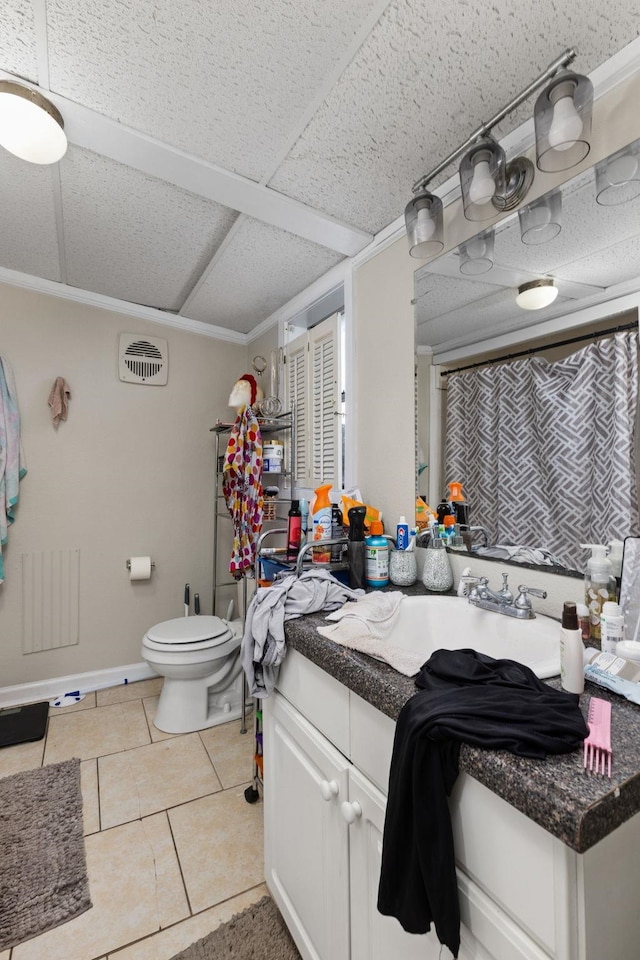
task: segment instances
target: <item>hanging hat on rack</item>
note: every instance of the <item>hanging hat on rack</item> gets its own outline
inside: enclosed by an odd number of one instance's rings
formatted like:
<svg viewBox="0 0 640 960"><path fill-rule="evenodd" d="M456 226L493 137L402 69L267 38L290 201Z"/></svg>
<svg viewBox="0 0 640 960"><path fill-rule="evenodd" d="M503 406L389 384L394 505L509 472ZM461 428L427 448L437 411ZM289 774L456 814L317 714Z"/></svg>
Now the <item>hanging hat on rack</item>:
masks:
<svg viewBox="0 0 640 960"><path fill-rule="evenodd" d="M229 405L237 409L248 406L254 406L256 401L264 398L264 393L252 374L243 374L235 383L229 398Z"/></svg>

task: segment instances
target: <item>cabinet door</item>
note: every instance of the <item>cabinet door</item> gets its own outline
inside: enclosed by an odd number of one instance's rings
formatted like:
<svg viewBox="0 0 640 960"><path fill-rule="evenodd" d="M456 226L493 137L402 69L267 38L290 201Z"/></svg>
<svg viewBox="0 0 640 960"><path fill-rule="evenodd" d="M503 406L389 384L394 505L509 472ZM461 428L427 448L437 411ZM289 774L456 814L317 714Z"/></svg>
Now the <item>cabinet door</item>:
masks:
<svg viewBox="0 0 640 960"><path fill-rule="evenodd" d="M352 822L350 826L351 916L351 960L391 960L396 957L405 960L445 960L451 956L450 952L440 944L433 931L426 935L407 934L396 919L379 914L377 910L377 895L380 872L384 821L386 800L382 793L353 767L350 771L349 798L350 806L345 808L344 813Z"/></svg>
<svg viewBox="0 0 640 960"><path fill-rule="evenodd" d="M349 960L349 931L348 830L339 808L347 797L349 762L281 696L277 695L264 701L264 757L265 873L268 886L285 919L304 960Z"/></svg>

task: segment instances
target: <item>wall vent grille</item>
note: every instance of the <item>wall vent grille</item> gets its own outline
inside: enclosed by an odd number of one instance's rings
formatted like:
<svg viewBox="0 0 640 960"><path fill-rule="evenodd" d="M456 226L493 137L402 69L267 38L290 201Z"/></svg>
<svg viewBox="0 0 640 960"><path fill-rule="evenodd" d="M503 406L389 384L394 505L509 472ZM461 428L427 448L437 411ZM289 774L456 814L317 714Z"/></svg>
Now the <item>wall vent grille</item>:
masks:
<svg viewBox="0 0 640 960"><path fill-rule="evenodd" d="M166 385L168 378L168 345L167 340L132 334L121 334L119 340L119 376L120 380L127 382L151 385Z"/></svg>

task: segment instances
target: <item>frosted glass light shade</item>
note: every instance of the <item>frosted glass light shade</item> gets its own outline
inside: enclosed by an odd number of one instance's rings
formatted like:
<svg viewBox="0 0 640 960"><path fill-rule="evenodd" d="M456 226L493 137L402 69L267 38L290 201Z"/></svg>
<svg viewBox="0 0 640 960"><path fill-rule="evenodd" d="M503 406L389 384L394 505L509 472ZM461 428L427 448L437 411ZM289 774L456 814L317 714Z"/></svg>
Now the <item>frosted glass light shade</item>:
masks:
<svg viewBox="0 0 640 960"><path fill-rule="evenodd" d="M51 164L59 161L66 152L67 144L63 120L57 108L38 92L9 81L0 81L0 145L19 158L37 164Z"/></svg>
<svg viewBox="0 0 640 960"><path fill-rule="evenodd" d="M590 144L593 96L593 86L588 78L566 70L558 74L537 98L534 111L537 163L538 168L545 172L556 172L569 169L583 161L590 151Z"/></svg>
<svg viewBox="0 0 640 960"><path fill-rule="evenodd" d="M553 191L518 211L522 243L529 245L536 245L548 242L558 235L562 227L562 199L560 191Z"/></svg>
<svg viewBox="0 0 640 960"><path fill-rule="evenodd" d="M516 298L516 302L519 307L528 310L534 310L541 309L551 304L558 297L558 290L552 279L542 279L529 282L522 285L518 288L518 294Z"/></svg>
<svg viewBox="0 0 640 960"><path fill-rule="evenodd" d="M423 189L414 196L405 209L405 221L411 256L424 259L433 256L442 251L444 246L443 235L443 212L442 201L436 196Z"/></svg>
<svg viewBox="0 0 640 960"><path fill-rule="evenodd" d="M459 252L460 262L459 269L461 273L467 276L477 276L487 272L492 268L494 261L494 247L495 233L493 227L482 232L459 245Z"/></svg>
<svg viewBox="0 0 640 960"><path fill-rule="evenodd" d="M640 140L634 142L602 161L596 165L596 200L598 204L607 206L620 204L628 202L640 196Z"/></svg>
<svg viewBox="0 0 640 960"><path fill-rule="evenodd" d="M459 171L465 219L479 221L495 218L497 211L491 201L497 195L503 195L505 191L505 174L506 158L503 148L491 137L486 137L474 143L462 160Z"/></svg>

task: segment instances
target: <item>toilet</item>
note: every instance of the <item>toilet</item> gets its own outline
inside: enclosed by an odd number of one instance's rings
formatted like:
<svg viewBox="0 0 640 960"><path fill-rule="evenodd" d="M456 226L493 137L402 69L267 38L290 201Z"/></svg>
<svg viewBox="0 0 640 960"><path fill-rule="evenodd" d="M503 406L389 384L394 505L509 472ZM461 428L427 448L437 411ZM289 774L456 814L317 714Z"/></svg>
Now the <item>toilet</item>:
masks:
<svg viewBox="0 0 640 960"><path fill-rule="evenodd" d="M169 733L187 733L213 726L240 717L244 679L241 666L240 646L243 632L242 620L229 621L215 616L191 616L164 621L150 628L143 638L141 654L146 663L158 674L165 677L153 723L159 730Z"/></svg>

